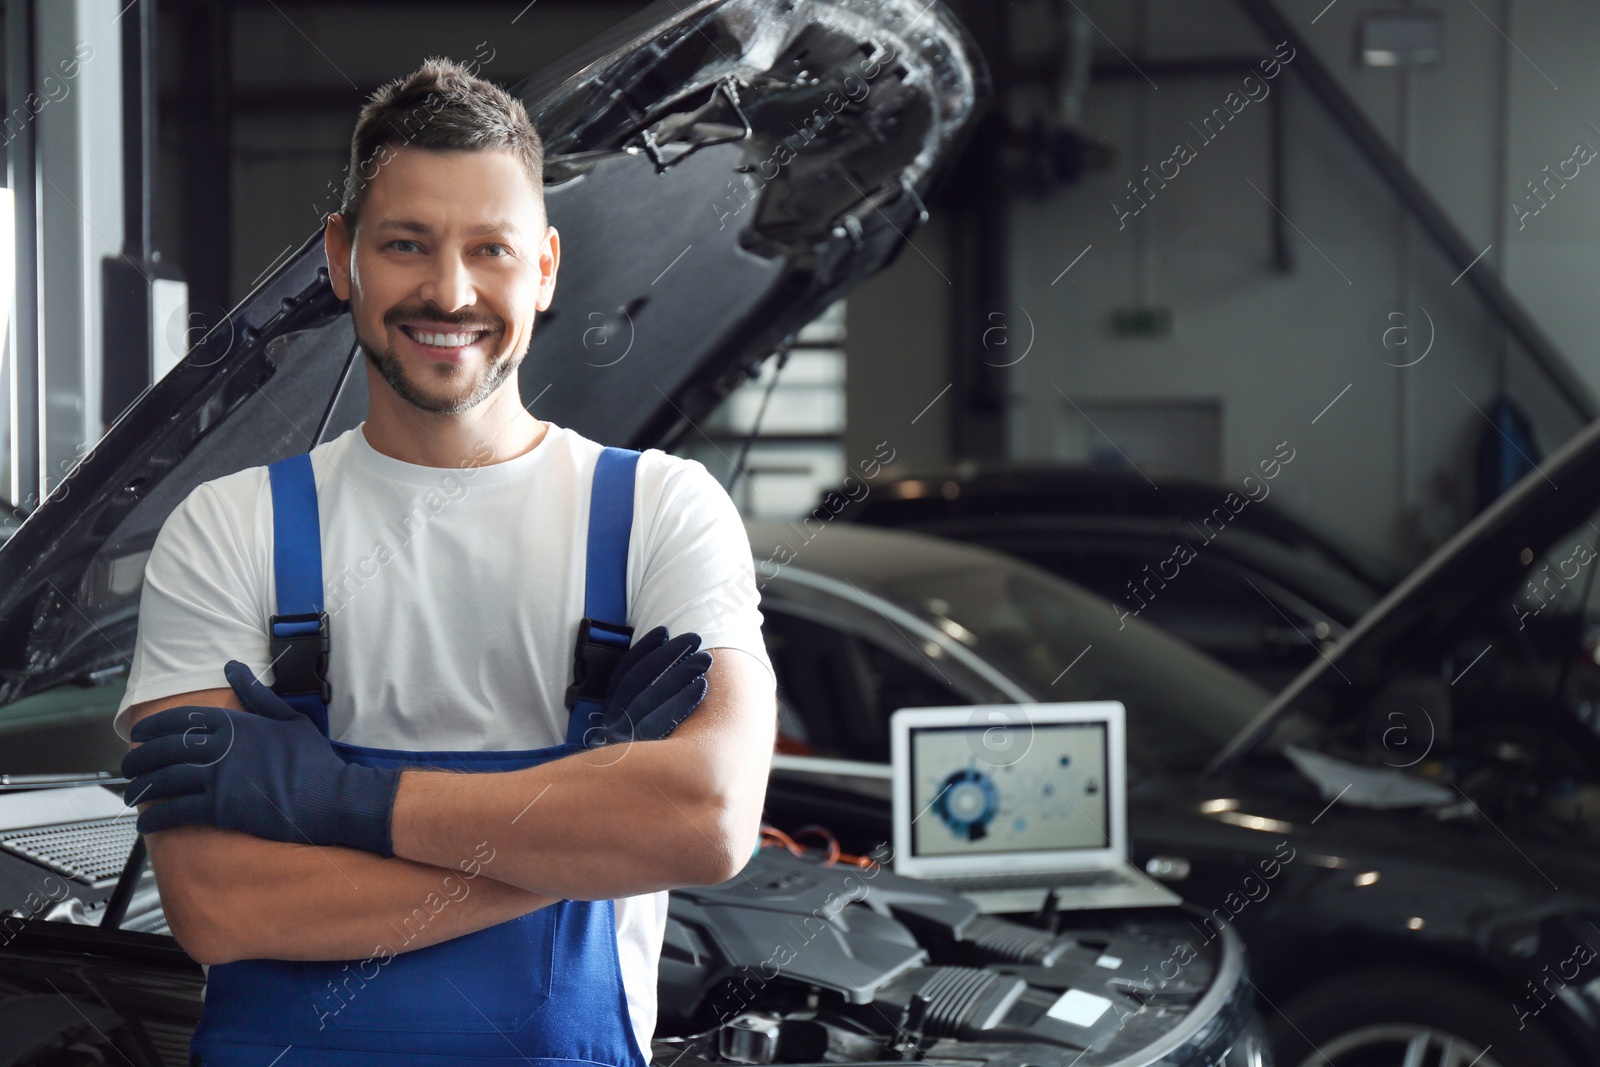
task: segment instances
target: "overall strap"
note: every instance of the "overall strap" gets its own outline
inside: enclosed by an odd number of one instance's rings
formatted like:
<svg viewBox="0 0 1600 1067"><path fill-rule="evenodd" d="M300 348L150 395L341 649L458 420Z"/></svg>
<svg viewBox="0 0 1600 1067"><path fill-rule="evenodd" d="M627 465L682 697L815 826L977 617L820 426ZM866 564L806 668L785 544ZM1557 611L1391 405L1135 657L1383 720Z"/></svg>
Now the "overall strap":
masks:
<svg viewBox="0 0 1600 1067"><path fill-rule="evenodd" d="M590 502L585 575L585 617L580 621L574 656L574 679L566 694L566 703L571 710L566 742L582 744L585 731L597 720L613 668L630 646L633 629L627 625L627 564L633 512L635 472L640 452L607 446L598 459L594 473Z"/></svg>
<svg viewBox="0 0 1600 1067"><path fill-rule="evenodd" d="M297 710L308 716L324 735L328 734L327 707L332 695L328 680L329 652L329 628L323 600L322 561L318 501L310 455L302 454L283 459L268 467L272 498L276 614L270 618L270 644L274 675L273 690Z"/></svg>

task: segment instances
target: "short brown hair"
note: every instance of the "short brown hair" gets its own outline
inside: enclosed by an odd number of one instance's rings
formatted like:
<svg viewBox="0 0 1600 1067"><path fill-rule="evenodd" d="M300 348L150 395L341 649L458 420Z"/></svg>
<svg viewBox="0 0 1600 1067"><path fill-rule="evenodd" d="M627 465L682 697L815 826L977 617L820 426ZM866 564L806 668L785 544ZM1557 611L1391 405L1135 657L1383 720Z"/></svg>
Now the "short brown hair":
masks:
<svg viewBox="0 0 1600 1067"><path fill-rule="evenodd" d="M373 94L361 110L352 139L349 165L345 174L340 213L353 229L367 188L382 164L391 158L395 145L444 150L509 150L520 160L537 195L543 197L543 144L521 101L496 85L475 76L467 66L445 57L430 57L414 73L384 85Z"/></svg>

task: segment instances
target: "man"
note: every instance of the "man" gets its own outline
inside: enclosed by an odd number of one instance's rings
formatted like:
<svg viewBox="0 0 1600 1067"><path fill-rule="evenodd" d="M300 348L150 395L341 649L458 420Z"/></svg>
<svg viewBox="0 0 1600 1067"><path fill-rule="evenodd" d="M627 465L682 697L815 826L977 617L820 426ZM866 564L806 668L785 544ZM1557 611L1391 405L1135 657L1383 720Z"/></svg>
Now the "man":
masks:
<svg viewBox="0 0 1600 1067"><path fill-rule="evenodd" d="M201 484L167 519L147 564L136 655L116 729L136 743L124 764L173 935L208 971L207 998L194 1050L204 1064L525 1062L528 1058L641 1065L648 1058L667 888L733 878L754 849L775 729L775 687L761 637L748 545L732 502L701 465L652 450L638 455L615 580L637 639L575 729L564 700L579 621L596 594L585 554L602 447L522 409L516 370L554 293L561 243L543 213L541 144L520 102L450 61L434 60L371 98L357 122L341 208L325 228L330 281L349 309L366 361L370 413L362 426L312 450L298 499L281 463ZM275 636L283 636L291 522L308 523L316 611L327 601L331 701L301 715L268 689Z"/></svg>

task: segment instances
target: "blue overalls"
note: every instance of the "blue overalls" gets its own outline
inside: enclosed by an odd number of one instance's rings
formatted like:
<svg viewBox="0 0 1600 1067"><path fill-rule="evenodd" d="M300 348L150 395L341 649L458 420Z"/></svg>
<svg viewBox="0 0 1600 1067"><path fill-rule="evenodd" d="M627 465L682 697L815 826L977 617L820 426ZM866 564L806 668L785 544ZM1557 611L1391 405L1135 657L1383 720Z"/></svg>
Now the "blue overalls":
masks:
<svg viewBox="0 0 1600 1067"><path fill-rule="evenodd" d="M444 1063L644 1066L645 1060L630 1023L617 949L613 901L561 901L516 919L432 946L363 960L324 962L246 960L210 966L203 1010L191 1049L205 1067L357 1067L441 1067ZM607 447L595 469L588 531L585 600L565 744L520 751L399 751L332 743L345 759L365 765L500 771L524 768L583 750L584 729L599 715L607 673L628 646L626 571L637 452ZM317 498L309 456L299 454L269 467L273 500L277 614L272 619L275 689L327 733L327 635ZM472 860L473 842L463 840L463 860ZM418 916L430 914L419 899Z"/></svg>

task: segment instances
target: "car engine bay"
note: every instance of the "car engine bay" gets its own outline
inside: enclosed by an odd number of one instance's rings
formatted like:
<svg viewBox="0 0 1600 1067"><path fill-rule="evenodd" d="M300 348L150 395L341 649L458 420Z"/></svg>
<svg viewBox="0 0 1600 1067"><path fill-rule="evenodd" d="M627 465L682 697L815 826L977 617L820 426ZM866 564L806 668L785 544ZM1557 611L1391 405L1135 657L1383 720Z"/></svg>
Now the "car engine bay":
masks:
<svg viewBox="0 0 1600 1067"><path fill-rule="evenodd" d="M707 1064L939 1062L1016 1067L1139 1065L1257 1067L1266 1053L1249 1017L1253 1002L1241 942L1230 928L1206 940L1180 909L1049 913L1038 926L982 913L972 901L944 888L895 874L873 858L765 846L726 884L673 890L660 966L654 1062L689 1067ZM68 780L0 792L0 969L0 1067L58 1067L120 1062L151 1066L187 1064L188 1036L200 1013L204 975L170 935L131 814L115 791Z"/></svg>
<svg viewBox="0 0 1600 1067"><path fill-rule="evenodd" d="M656 1059L668 1063L829 1063L916 1060L994 1065L1258 1064L1263 1053L1252 1037L1233 1044L1239 1017L1253 1002L1237 941L1204 942L1179 910L1071 913L1082 925L1057 932L981 912L970 900L940 887L893 873L874 862L865 869L764 848L737 878L717 886L674 891L661 961Z"/></svg>

